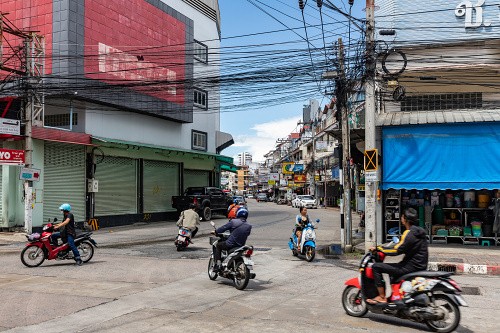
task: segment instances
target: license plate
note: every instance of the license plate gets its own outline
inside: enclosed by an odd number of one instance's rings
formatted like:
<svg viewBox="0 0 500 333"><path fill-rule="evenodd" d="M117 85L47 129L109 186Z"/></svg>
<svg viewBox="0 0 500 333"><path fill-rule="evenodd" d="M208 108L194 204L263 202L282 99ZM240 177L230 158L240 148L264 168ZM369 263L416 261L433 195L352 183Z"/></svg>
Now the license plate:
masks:
<svg viewBox="0 0 500 333"><path fill-rule="evenodd" d="M250 266L249 269L252 269L254 263L251 259L245 258L244 257L244 262L246 266Z"/></svg>
<svg viewBox="0 0 500 333"><path fill-rule="evenodd" d="M185 237L181 236L179 236L178 239L179 242L184 242L185 241Z"/></svg>
<svg viewBox="0 0 500 333"><path fill-rule="evenodd" d="M461 306L468 307L468 306L466 302L461 295L455 295L456 298L458 302Z"/></svg>

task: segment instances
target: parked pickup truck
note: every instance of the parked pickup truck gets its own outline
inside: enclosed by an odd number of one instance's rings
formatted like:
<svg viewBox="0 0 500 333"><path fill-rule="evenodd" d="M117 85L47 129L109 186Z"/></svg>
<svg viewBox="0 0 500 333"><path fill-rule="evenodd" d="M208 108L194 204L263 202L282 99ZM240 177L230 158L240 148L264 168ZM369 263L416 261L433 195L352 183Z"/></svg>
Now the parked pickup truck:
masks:
<svg viewBox="0 0 500 333"><path fill-rule="evenodd" d="M193 203L197 205L197 212L203 220L211 220L212 212L216 212L225 215L227 214L227 210L232 201L232 198L218 188L212 187L188 187L182 196L172 196L172 207L177 209L178 213L189 208L189 204Z"/></svg>

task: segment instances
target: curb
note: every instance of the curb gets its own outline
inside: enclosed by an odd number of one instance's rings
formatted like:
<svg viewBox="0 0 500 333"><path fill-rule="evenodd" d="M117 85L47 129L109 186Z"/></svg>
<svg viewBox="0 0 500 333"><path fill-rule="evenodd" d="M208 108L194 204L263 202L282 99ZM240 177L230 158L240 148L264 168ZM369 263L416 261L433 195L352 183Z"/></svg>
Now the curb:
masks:
<svg viewBox="0 0 500 333"><path fill-rule="evenodd" d="M440 271L453 272L457 274L464 274L485 275L500 276L500 266L494 265L483 265L475 264L459 263L437 262L429 262L428 266L428 270L433 271Z"/></svg>

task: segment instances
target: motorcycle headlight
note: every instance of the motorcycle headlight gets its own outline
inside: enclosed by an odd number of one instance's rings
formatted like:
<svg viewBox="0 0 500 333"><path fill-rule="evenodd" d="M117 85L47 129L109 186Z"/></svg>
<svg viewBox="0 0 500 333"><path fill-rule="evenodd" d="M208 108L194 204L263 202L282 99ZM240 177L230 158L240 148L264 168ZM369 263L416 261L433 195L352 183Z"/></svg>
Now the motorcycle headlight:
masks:
<svg viewBox="0 0 500 333"><path fill-rule="evenodd" d="M314 234L313 230L307 230L305 233L305 239L310 239L314 238Z"/></svg>

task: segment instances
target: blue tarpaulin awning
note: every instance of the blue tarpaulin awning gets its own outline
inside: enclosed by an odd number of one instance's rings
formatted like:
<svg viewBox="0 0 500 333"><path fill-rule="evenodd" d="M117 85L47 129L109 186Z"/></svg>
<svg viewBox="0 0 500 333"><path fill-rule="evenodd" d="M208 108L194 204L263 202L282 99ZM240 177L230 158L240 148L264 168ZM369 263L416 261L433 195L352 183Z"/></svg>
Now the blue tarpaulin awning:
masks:
<svg viewBox="0 0 500 333"><path fill-rule="evenodd" d="M450 189L454 190L463 189L500 189L500 123L483 123L451 124L384 127L382 132L383 138L383 189Z"/></svg>

